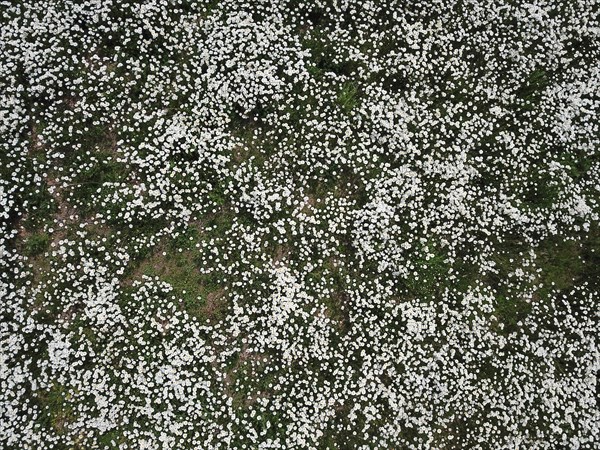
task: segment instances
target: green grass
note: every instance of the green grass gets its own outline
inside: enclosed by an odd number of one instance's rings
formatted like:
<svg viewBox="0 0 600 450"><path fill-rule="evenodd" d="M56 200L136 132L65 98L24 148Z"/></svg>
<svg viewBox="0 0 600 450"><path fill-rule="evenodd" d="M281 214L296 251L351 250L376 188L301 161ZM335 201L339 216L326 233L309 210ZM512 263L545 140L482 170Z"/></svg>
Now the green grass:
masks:
<svg viewBox="0 0 600 450"><path fill-rule="evenodd" d="M215 322L223 319L228 306L225 290L216 275L201 273L200 269L199 254L194 245L200 238L197 230L192 229L163 245L159 246L154 252L140 261L136 269L130 276L131 280L138 279L143 275L156 277L172 286L177 297L181 299L181 307L191 316L196 318L202 322Z"/></svg>
<svg viewBox="0 0 600 450"><path fill-rule="evenodd" d="M355 83L351 82L343 83L338 95L337 101L339 105L346 114L350 113L359 103L358 89Z"/></svg>
<svg viewBox="0 0 600 450"><path fill-rule="evenodd" d="M43 232L39 232L31 235L25 238L24 243L24 253L28 256L33 257L38 255L42 253L48 249L50 242L50 237L47 233Z"/></svg>

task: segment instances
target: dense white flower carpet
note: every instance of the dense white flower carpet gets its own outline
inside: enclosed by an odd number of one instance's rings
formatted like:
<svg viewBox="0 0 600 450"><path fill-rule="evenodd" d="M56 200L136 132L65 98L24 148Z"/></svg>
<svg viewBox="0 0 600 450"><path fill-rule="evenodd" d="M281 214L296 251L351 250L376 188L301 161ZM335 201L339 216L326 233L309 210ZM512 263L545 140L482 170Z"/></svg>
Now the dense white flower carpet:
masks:
<svg viewBox="0 0 600 450"><path fill-rule="evenodd" d="M191 0L25 0L0 2L0 449L593 449L600 443L598 319L600 284L600 4L594 0L380 0L197 1Z"/></svg>

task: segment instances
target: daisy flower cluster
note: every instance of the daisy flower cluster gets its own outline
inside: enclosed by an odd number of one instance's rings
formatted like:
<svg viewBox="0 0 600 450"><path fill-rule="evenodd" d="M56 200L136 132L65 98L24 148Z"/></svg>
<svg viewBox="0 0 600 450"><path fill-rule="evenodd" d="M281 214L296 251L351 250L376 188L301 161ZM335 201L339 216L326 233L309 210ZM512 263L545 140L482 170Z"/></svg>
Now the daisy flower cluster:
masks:
<svg viewBox="0 0 600 450"><path fill-rule="evenodd" d="M20 449L593 449L600 443L598 312L600 288L600 4L595 0L379 0L24 0L0 4L0 448Z"/></svg>

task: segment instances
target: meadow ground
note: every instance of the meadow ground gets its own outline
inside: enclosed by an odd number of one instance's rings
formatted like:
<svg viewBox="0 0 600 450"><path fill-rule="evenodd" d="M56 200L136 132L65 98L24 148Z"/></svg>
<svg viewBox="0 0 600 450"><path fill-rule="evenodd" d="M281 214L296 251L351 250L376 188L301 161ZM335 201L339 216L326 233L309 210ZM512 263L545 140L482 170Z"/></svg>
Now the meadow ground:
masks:
<svg viewBox="0 0 600 450"><path fill-rule="evenodd" d="M595 1L298 1L65 1L0 2L0 346L0 447L7 449L402 449L594 448L600 440L600 415L597 402L598 347L600 151L600 5Z"/></svg>

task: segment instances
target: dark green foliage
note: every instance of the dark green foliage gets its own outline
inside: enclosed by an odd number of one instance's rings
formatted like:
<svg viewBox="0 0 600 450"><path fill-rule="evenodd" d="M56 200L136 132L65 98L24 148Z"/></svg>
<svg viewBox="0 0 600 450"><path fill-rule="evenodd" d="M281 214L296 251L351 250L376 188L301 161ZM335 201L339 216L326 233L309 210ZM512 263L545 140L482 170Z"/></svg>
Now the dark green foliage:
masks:
<svg viewBox="0 0 600 450"><path fill-rule="evenodd" d="M44 252L48 248L50 241L49 234L42 232L29 235L24 242L24 253L29 256L36 256Z"/></svg>

